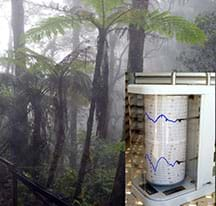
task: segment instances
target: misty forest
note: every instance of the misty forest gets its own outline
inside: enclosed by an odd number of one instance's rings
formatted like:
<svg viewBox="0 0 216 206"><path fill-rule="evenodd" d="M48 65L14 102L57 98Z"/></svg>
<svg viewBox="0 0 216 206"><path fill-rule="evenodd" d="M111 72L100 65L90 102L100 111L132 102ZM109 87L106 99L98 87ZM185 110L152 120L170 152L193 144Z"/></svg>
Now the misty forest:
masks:
<svg viewBox="0 0 216 206"><path fill-rule="evenodd" d="M38 0L0 0L0 157L12 163L10 170L17 181L16 194L17 206L67 205L74 206L120 206L125 204L124 129L125 72L156 72L179 71L215 71L216 65L216 1L212 0L52 0L45 1Z"/></svg>

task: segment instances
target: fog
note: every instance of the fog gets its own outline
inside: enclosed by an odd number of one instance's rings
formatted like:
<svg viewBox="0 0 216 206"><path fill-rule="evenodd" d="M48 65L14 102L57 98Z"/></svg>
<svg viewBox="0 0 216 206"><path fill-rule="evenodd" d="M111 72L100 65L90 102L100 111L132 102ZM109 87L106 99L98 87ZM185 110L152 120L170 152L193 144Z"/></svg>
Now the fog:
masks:
<svg viewBox="0 0 216 206"><path fill-rule="evenodd" d="M124 156L125 137L123 130L125 102L125 72L129 71L136 72L204 71L216 71L216 40L215 36L216 24L216 1L210 0L150 0L145 11L137 9L131 2L126 0L123 5L121 0L60 0L0 0L0 156L14 163L18 168L13 175L18 171L26 181L18 184L18 200L21 205L27 206L31 205L36 206L45 205L40 202L44 198L43 193L39 194L37 190L39 184L43 190L53 194L59 200L66 200L69 205L93 205L97 206L124 205L124 177L125 173ZM163 19L162 27L158 18L166 10L169 21ZM24 14L10 8L18 8L24 7ZM11 16L16 16L15 24L11 25ZM31 180L38 184L32 187ZM150 21L150 31L146 30ZM175 23L176 18L182 25ZM152 13L157 15L149 18ZM29 195L30 190L35 196ZM133 2L145 2L133 0Z"/></svg>
<svg viewBox="0 0 216 206"><path fill-rule="evenodd" d="M163 38L164 39L148 37L145 42L145 56L144 71L147 72L171 71L176 70L187 71L187 69L176 60L179 56L181 52L190 46L175 42L175 40ZM168 10L175 15L183 16L192 21L194 21L196 16L210 11L214 11L216 8L214 0L173 0L160 0L162 1L153 0L151 3L151 8L154 9ZM58 4L62 6L66 5L66 1L63 0L59 1L49 0L51 1L35 0L29 1L31 0L25 2L26 12L26 22L25 29L26 31L42 19L50 15L52 16L56 12L55 10L43 8L43 5L49 6L50 5L54 5L54 8ZM7 49L8 51L9 43L12 37L10 23L10 14L11 10L10 1L1 0L0 5L1 12L0 15L0 54L2 55ZM122 45L127 44L127 37L120 39ZM127 62L127 55L124 56L124 62ZM59 58L65 54L58 54ZM120 48L116 53L121 53ZM38 12L35 13L35 7ZM35 6L40 5L42 6Z"/></svg>

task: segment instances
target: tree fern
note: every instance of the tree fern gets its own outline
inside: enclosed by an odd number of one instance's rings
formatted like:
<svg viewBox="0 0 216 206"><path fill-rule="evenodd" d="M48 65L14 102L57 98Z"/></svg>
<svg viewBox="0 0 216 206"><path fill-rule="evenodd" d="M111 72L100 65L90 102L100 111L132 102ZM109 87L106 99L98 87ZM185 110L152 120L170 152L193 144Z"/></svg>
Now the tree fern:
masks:
<svg viewBox="0 0 216 206"><path fill-rule="evenodd" d="M91 91L92 87L91 84L92 84L90 79L88 75L80 71L74 71L70 76L69 75L67 79L69 83L70 86L71 84L71 91L75 94L80 95L80 94L89 100L90 100L91 95Z"/></svg>
<svg viewBox="0 0 216 206"><path fill-rule="evenodd" d="M50 58L40 54L26 47L25 48L21 48L14 52L11 57L0 57L0 65L6 66L9 64L8 63L16 65L22 68L26 67L28 72L32 74L36 74L39 75L39 74L46 75L53 74L57 75L63 71L67 69L67 73L73 73L73 74L81 72L89 73L93 70L93 66L92 62L89 58L84 55L80 53L82 50L72 52L70 53L74 53L75 57L71 60L68 62L61 64L62 63L57 63L53 60ZM20 57L19 59L15 59L15 53ZM76 56L76 53L79 53L79 55Z"/></svg>
<svg viewBox="0 0 216 206"><path fill-rule="evenodd" d="M79 95L81 97L86 99L90 99L91 93L91 81L89 75L83 72L88 72L92 70L92 63L85 59L77 57L72 62L68 62L65 64L57 63L51 59L36 52L28 48L17 49L16 54L25 59L25 63L26 69L20 80L11 74L0 74L0 95L2 90L1 84L6 85L13 85L16 81L20 81L20 86L21 84L23 87L22 91L21 89L22 95L28 96L33 90L38 89L42 91L47 90L48 86L51 90L56 87L56 83L60 77L64 79L64 84L71 90L73 94ZM22 62L21 62L15 58L15 54L13 53L12 57L0 57L0 65L6 65L9 63L19 66L23 66ZM67 72L63 74L63 72L67 66Z"/></svg>
<svg viewBox="0 0 216 206"><path fill-rule="evenodd" d="M199 29L196 25L191 22L180 16L174 16L172 15L168 12L164 12L160 13L159 11L153 11L155 12L148 13L144 25L140 24L148 32L157 32L162 35L172 38L176 38L177 41L186 43L195 44L202 44L206 41L206 37L203 31Z"/></svg>
<svg viewBox="0 0 216 206"><path fill-rule="evenodd" d="M32 41L38 41L43 38L45 37L52 38L54 34L55 35L60 34L64 34L65 30L73 28L79 25L77 19L75 19L75 16L71 15L64 15L62 16L58 16L50 17L42 21L35 27L27 31L25 35L26 39L28 39Z"/></svg>
<svg viewBox="0 0 216 206"><path fill-rule="evenodd" d="M150 12L145 11L147 10L138 10L127 7L123 5L120 7L121 0L114 3L113 0L108 3L103 0L85 0L89 3L94 7L97 12L100 12L100 16L99 14L90 12L91 11L81 9L70 15L61 16L55 17L51 17L46 20L44 20L37 26L28 31L26 37L32 40L37 41L45 37L49 37L50 38L54 35L60 34L64 34L65 29L69 29L81 23L85 22L89 22L99 29L102 28L106 29L108 31L109 29L122 27L122 25L134 24L136 26L142 28L147 32L156 32L164 36L172 38L176 38L177 41L186 43L195 44L203 44L206 39L204 32L191 22L186 20L184 17L171 15L169 12L161 12L157 10ZM106 9L106 16L104 17L101 16L101 2L103 2ZM120 6L116 9L115 11L115 6Z"/></svg>
<svg viewBox="0 0 216 206"><path fill-rule="evenodd" d="M202 44L206 41L206 37L203 31L198 28L195 24L185 19L184 17L171 15L170 12L164 11L166 12L161 12L157 10L150 12L145 11L147 10L130 10L132 11L125 12L125 15L120 17L117 21L117 23L121 25L126 23L128 24L132 24L138 27L138 28L142 28L148 33L156 32L166 37L172 38L176 38L177 41L185 43L196 44Z"/></svg>
<svg viewBox="0 0 216 206"><path fill-rule="evenodd" d="M91 6L95 11L102 19L104 13L105 18L113 12L115 8L117 8L121 6L124 2L124 0L107 0L109 1L105 0L84 0L84 2Z"/></svg>

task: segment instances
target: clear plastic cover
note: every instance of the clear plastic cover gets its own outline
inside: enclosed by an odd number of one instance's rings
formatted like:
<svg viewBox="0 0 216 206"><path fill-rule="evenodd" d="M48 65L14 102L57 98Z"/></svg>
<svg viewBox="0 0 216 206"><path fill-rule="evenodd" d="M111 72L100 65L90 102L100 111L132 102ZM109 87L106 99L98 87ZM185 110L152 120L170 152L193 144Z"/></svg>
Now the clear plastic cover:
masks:
<svg viewBox="0 0 216 206"><path fill-rule="evenodd" d="M147 172L146 175L146 180L152 184L163 185L172 185L182 181L185 176L185 172L186 164L185 166L186 154L187 126L187 121L184 120L187 118L188 110L188 96L169 96L149 95L144 96L145 120L145 160Z"/></svg>

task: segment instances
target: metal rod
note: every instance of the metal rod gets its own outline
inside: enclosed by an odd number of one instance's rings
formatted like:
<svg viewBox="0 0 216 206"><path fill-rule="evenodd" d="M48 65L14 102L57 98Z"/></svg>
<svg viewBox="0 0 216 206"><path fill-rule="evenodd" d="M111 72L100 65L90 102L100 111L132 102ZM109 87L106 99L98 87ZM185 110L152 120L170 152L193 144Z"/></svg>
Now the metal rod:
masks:
<svg viewBox="0 0 216 206"><path fill-rule="evenodd" d="M199 119L201 117L199 116L195 116L195 117L181 118L177 119L178 122L179 120L179 122L193 119Z"/></svg>
<svg viewBox="0 0 216 206"><path fill-rule="evenodd" d="M206 84L209 85L211 84L211 73L207 72L206 75L207 79L206 80Z"/></svg>
<svg viewBox="0 0 216 206"><path fill-rule="evenodd" d="M44 188L38 184L34 182L28 178L23 174L17 170L14 164L5 159L0 157L0 162L4 163L8 168L12 174L13 176L13 191L15 196L13 200L15 205L13 206L17 206L15 201L17 201L17 180L19 180L21 182L29 189L35 194L35 193L39 194L45 198L51 203L53 203L59 206L68 206L68 204L62 200L60 199L55 195L48 191Z"/></svg>
<svg viewBox="0 0 216 206"><path fill-rule="evenodd" d="M176 72L172 72L171 79L171 81L172 85L176 85Z"/></svg>

